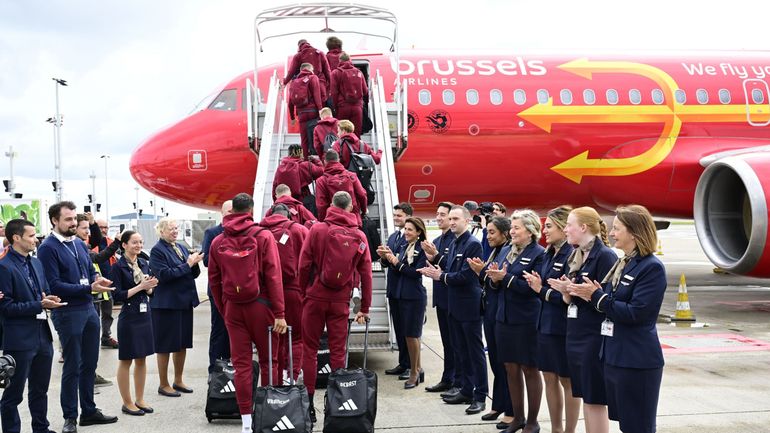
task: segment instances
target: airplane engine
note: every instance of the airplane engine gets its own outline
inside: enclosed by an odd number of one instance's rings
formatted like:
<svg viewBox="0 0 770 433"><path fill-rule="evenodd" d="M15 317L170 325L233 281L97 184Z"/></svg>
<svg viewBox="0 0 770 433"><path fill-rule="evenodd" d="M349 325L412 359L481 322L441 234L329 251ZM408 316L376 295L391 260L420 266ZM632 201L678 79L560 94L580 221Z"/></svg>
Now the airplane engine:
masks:
<svg viewBox="0 0 770 433"><path fill-rule="evenodd" d="M694 203L694 216L697 234L701 245L708 258L716 265L723 269L733 273L758 277L770 277L770 252L768 236L768 205L770 193L770 152L768 153L752 153L726 157L715 161L708 166L700 177L696 189Z"/></svg>

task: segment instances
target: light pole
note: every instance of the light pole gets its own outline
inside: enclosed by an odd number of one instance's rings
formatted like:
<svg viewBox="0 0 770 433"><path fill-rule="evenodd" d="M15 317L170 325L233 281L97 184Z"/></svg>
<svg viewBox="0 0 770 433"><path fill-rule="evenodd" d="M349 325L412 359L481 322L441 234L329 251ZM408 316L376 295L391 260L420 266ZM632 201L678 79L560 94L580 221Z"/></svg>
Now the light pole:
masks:
<svg viewBox="0 0 770 433"><path fill-rule="evenodd" d="M13 161L17 154L13 151L13 147L9 145L9 151L5 152L5 156L9 157L10 163L10 176L9 183L6 189L9 193L12 198L14 197L15 186L13 166Z"/></svg>
<svg viewBox="0 0 770 433"><path fill-rule="evenodd" d="M56 193L57 202L62 202L62 168L61 145L60 129L62 124L62 118L59 111L59 86L68 86L66 80L55 78L51 78L55 83L56 111L56 115L54 124L55 126L55 151L54 155L55 159L56 177L57 184Z"/></svg>
<svg viewBox="0 0 770 433"><path fill-rule="evenodd" d="M139 200L139 185L135 186L136 196L136 204L135 209L137 224L137 229L139 225L139 217L140 219L139 208L140 205Z"/></svg>
<svg viewBox="0 0 770 433"><path fill-rule="evenodd" d="M94 171L92 171L89 177L91 177L90 178L92 182L92 193L90 203L92 207L92 211L95 215L96 213L96 201L97 203L96 194L96 176Z"/></svg>
<svg viewBox="0 0 770 433"><path fill-rule="evenodd" d="M106 154L99 157L104 160L105 170L105 211L106 219L109 225L110 218L109 209L109 201L108 178L108 161L110 156Z"/></svg>

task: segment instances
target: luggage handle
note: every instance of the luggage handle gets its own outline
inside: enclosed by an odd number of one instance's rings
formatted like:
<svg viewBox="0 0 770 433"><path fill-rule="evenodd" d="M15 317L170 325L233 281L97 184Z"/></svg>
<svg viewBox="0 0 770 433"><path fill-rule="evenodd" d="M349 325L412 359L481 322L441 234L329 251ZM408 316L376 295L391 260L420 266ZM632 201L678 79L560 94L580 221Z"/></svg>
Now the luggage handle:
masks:
<svg viewBox="0 0 770 433"><path fill-rule="evenodd" d="M365 321L364 351L363 369L366 369L367 358L368 352L368 347L369 325L370 319L367 317ZM353 320L349 320L349 322L347 333L345 351L346 349L345 358L345 368L348 369L349 359L349 342Z"/></svg>
<svg viewBox="0 0 770 433"><path fill-rule="evenodd" d="M292 326L287 326L288 340L288 346L289 354L288 352L289 362L289 370L290 384L291 386L295 385L295 381L293 377L293 363L292 340L292 333L291 335ZM274 386L273 381L273 374L272 351L272 335L273 326L268 326L268 348L269 378L269 386Z"/></svg>

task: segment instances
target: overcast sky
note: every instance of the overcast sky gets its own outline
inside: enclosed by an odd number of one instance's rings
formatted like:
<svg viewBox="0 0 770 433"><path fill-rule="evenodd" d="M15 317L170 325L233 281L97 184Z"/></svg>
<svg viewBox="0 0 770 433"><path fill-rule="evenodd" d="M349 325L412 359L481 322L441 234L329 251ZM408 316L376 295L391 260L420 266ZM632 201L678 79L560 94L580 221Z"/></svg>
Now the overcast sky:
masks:
<svg viewBox="0 0 770 433"><path fill-rule="evenodd" d="M0 179L9 178L9 159L3 155L11 144L18 155L13 165L18 193L51 201L55 198L50 182L54 179L53 130L44 120L55 115L54 77L66 79L70 85L60 90L60 111L65 115L62 129L64 196L82 206L91 192L90 172L97 174L97 199L104 204L105 166L99 155L109 154L110 214L131 213L135 185L127 169L131 151L153 132L186 116L195 105L219 85L252 68L253 19L260 10L288 3L275 1L134 0L130 1L40 0L0 0ZM399 17L401 48L532 50L595 50L599 49L770 50L767 20L770 13L768 0L719 2L652 0L641 2L615 1L494 1L490 0L427 2L390 0L387 7ZM174 216L191 217L199 211L169 202L167 207ZM140 204L148 212L150 193L140 190ZM359 41L353 46L379 48L375 41ZM287 54L274 46L275 60ZM295 46L293 36L286 46Z"/></svg>

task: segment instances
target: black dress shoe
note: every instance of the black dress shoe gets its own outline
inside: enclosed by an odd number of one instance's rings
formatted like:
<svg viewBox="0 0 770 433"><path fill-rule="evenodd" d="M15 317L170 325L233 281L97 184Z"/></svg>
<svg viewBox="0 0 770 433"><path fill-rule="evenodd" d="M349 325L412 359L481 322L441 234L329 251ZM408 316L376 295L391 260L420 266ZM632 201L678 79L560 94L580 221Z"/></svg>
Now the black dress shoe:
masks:
<svg viewBox="0 0 770 433"><path fill-rule="evenodd" d="M399 375L398 379L402 380L406 380L410 378L411 372L408 368L405 372L400 375ZM425 375L424 370L421 370L419 374L419 381L420 383L424 383L425 379Z"/></svg>
<svg viewBox="0 0 770 433"><path fill-rule="evenodd" d="M62 431L62 433L77 433L77 423L76 419L65 419L65 422Z"/></svg>
<svg viewBox="0 0 770 433"><path fill-rule="evenodd" d="M485 410L486 407L484 402L473 401L468 408L465 409L466 414L470 415L477 414Z"/></svg>
<svg viewBox="0 0 770 433"><path fill-rule="evenodd" d="M122 413L129 415L136 416L143 416L145 413L142 409L132 410L123 405L121 408Z"/></svg>
<svg viewBox="0 0 770 433"><path fill-rule="evenodd" d="M86 426L100 424L109 424L114 423L118 421L118 417L114 416L105 416L99 408L92 415L86 416L81 414L79 422L80 426Z"/></svg>
<svg viewBox="0 0 770 433"><path fill-rule="evenodd" d="M388 375L400 375L409 369L400 365L397 365L396 367L386 370L385 369L385 374Z"/></svg>
<svg viewBox="0 0 770 433"><path fill-rule="evenodd" d="M154 409L151 407L143 407L136 403L134 404L141 410L147 414L154 413Z"/></svg>
<svg viewBox="0 0 770 433"><path fill-rule="evenodd" d="M452 388L451 383L445 382L442 381L434 385L425 388L427 392L442 392L450 390Z"/></svg>
<svg viewBox="0 0 770 433"><path fill-rule="evenodd" d="M493 421L498 419L501 413L502 412L489 412L489 413L482 415L481 418L484 421Z"/></svg>
<svg viewBox="0 0 770 433"><path fill-rule="evenodd" d="M406 380L404 383L404 389L411 389L416 388L419 384L420 382L418 378L415 382L410 382L410 380Z"/></svg>
<svg viewBox="0 0 770 433"><path fill-rule="evenodd" d="M472 398L468 397L465 396L460 393L457 394L457 395L446 397L442 400L446 403L449 404L469 404L473 402Z"/></svg>
<svg viewBox="0 0 770 433"><path fill-rule="evenodd" d="M440 397L444 398L451 397L458 395L460 392L460 388L456 387L452 387L454 388L451 388L447 391L440 394Z"/></svg>
<svg viewBox="0 0 770 433"><path fill-rule="evenodd" d="M508 428L513 424L502 421L501 421L496 424L496 428L499 430L504 430Z"/></svg>
<svg viewBox="0 0 770 433"><path fill-rule="evenodd" d="M526 426L526 422L522 422L519 424L514 424L514 420L505 431L504 433L515 433L520 430L524 428Z"/></svg>
<svg viewBox="0 0 770 433"><path fill-rule="evenodd" d="M180 397L181 395L179 392L175 391L172 392L166 391L162 388L160 386L158 389L158 394L168 397Z"/></svg>
<svg viewBox="0 0 770 433"><path fill-rule="evenodd" d="M182 393L193 393L193 389L179 385L173 383L172 388Z"/></svg>

